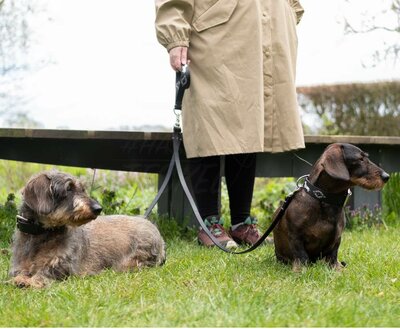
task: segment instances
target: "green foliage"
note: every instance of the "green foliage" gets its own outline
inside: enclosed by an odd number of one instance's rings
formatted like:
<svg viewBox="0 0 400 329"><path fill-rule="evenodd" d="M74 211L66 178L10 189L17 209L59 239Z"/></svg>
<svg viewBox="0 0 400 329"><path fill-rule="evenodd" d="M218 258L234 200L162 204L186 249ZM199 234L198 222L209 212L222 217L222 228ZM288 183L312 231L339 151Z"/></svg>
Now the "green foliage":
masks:
<svg viewBox="0 0 400 329"><path fill-rule="evenodd" d="M116 192L114 191L110 191L106 189L104 189L101 195L101 199L100 204L101 204L103 208L103 212L105 215L114 214L119 214L123 213L132 215L136 215L140 213L140 208L135 208L133 209L127 210L126 211L127 205L124 199L120 201L116 200Z"/></svg>
<svg viewBox="0 0 400 329"><path fill-rule="evenodd" d="M400 81L394 81L390 82L342 84L338 85L326 85L310 87L298 87L299 103L306 112L318 115L321 119L323 125L321 130L316 133L332 135L335 134L352 135L393 136L400 136Z"/></svg>
<svg viewBox="0 0 400 329"><path fill-rule="evenodd" d="M136 215L143 215L146 209L144 208L151 204L151 201L145 205L140 197L133 203L134 196L138 193L137 185L129 202L124 199L117 199L117 192L104 189L101 193L99 199L103 209L102 213L106 215L117 214L122 214L135 216ZM189 227L187 218L183 223L173 218L169 218L165 216L159 216L154 213L151 217L151 221L155 223L160 231L165 240L171 240L176 239L193 240L196 238L197 232L193 227Z"/></svg>
<svg viewBox="0 0 400 329"><path fill-rule="evenodd" d="M55 169L61 171L67 172L79 178L83 178L88 181L92 174L92 170L90 169L73 167L48 165L24 162L0 160L0 200L6 198L9 193L16 193L16 202L19 203L20 199L20 191L29 179L32 176L42 171L47 171Z"/></svg>
<svg viewBox="0 0 400 329"><path fill-rule="evenodd" d="M158 228L161 234L166 241L172 241L179 240L192 241L192 242L197 240L197 229L189 225L187 218L182 222L175 219L164 216L153 215L150 219Z"/></svg>
<svg viewBox="0 0 400 329"><path fill-rule="evenodd" d="M17 211L17 207L15 201L15 194L9 194L5 203L0 205L0 246L7 246L11 241L12 235L15 227Z"/></svg>
<svg viewBox="0 0 400 329"><path fill-rule="evenodd" d="M254 216L258 218L261 228L264 229L272 222L274 213L286 196L296 189L296 184L294 178L266 178L262 179L257 179L255 186L252 209Z"/></svg>
<svg viewBox="0 0 400 329"><path fill-rule="evenodd" d="M103 210L103 214L118 214L137 215L144 214L157 192L157 174L146 174L66 167L55 167L59 170L67 172L79 178L85 185L89 194L101 203ZM8 196L12 192L18 192L32 175L43 170L53 170L54 166L0 160L0 212L1 218L0 231L2 243L8 243L15 226L16 204L20 204L21 198L20 192L13 196ZM352 210L346 208L347 222L347 228L351 230L361 230L369 227L396 224L400 216L400 174L394 174L386 185L383 196L385 211L377 207L372 210L367 208ZM257 178L255 184L252 208L252 215L259 219L260 229L263 231L268 227L272 220L274 212L289 193L293 192L296 188L295 180L291 178ZM157 216L155 208L152 217L162 232L163 236L169 239L178 239L195 240L197 234L193 228L188 227L188 221L182 222L172 219ZM229 200L226 186L223 182L222 189L222 211L226 227L230 226ZM7 199L9 200L2 206L1 200ZM10 205L14 205L13 209Z"/></svg>
<svg viewBox="0 0 400 329"><path fill-rule="evenodd" d="M103 208L103 214L122 214L133 215L144 214L145 210L150 204L157 192L157 174L145 174L130 172L111 171L101 170L97 170L90 176L87 175L81 178L85 181L91 196L100 202Z"/></svg>
<svg viewBox="0 0 400 329"><path fill-rule="evenodd" d="M398 224L400 216L400 173L392 173L389 180L386 184L382 192L383 196L383 205L385 210L386 222L389 224Z"/></svg>
<svg viewBox="0 0 400 329"><path fill-rule="evenodd" d="M272 217L275 211L279 206L280 202L284 200L286 196L296 188L295 180L292 178L256 178L253 196L251 215L257 218L259 224L262 229L266 228L272 221ZM223 179L221 191L221 209L225 227L230 227L230 220L229 197L225 181Z"/></svg>
<svg viewBox="0 0 400 329"><path fill-rule="evenodd" d="M350 230L361 230L367 228L374 227L378 227L382 225L387 226L383 219L382 208L377 205L371 210L368 205L364 205L363 207L352 210L348 207L345 208L346 222L346 228Z"/></svg>

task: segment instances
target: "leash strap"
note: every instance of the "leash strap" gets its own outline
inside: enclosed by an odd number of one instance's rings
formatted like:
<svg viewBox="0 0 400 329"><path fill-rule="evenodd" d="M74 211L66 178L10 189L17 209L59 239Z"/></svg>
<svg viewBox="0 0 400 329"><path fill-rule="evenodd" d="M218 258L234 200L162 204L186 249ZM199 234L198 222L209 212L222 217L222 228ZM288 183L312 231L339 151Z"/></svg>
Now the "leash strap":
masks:
<svg viewBox="0 0 400 329"><path fill-rule="evenodd" d="M214 237L205 224L199 212L195 202L186 183L182 169L180 161L179 153L179 149L182 138L180 133L174 133L173 142L173 155L176 165L176 167L179 179L186 196L191 206L195 216L202 229L203 229L216 246L222 250L228 253L233 253L228 249L227 249L221 245L215 237Z"/></svg>
<svg viewBox="0 0 400 329"><path fill-rule="evenodd" d="M150 205L147 209L144 215L145 218L147 218L155 206L158 202L166 187L171 178L174 166L175 166L175 161L173 155L170 161L168 170L164 180L156 196Z"/></svg>
<svg viewBox="0 0 400 329"><path fill-rule="evenodd" d="M236 254L242 254L250 252L254 250L262 244L275 227L282 217L294 195L297 190L288 196L285 200L270 226L260 239L250 248L239 252L232 251L222 246L219 242L213 235L205 224L201 216L194 200L186 183L180 160L179 151L182 139L179 116L176 111L182 111L182 102L185 90L190 87L190 74L187 65L182 66L182 70L176 73L176 97L174 111L177 116L177 122L174 127L173 138L173 153L166 176L155 198L144 214L145 218L147 218L159 200L172 176L173 169L176 166L177 173L182 187L195 215L196 219L201 227L217 247L227 253Z"/></svg>
<svg viewBox="0 0 400 329"><path fill-rule="evenodd" d="M174 111L177 117L177 121L174 127L173 141L181 131L179 118L180 116L177 111L182 111L182 103L185 90L189 88L190 84L190 73L188 65L183 65L181 71L176 71L176 78L175 85L176 91L175 100ZM147 218L159 200L170 180L172 175L173 169L175 166L175 159L172 155L169 165L165 178L155 198L145 212L144 217Z"/></svg>
<svg viewBox="0 0 400 329"><path fill-rule="evenodd" d="M174 150L173 154L179 179L187 198L191 206L197 220L201 227L217 247L225 252L233 254L242 254L250 252L256 249L262 244L278 223L282 217L294 195L294 193L290 194L285 200L280 209L280 210L273 221L270 226L260 239L250 248L239 252L232 251L222 246L218 241L212 234L205 224L199 212L195 202L190 192L185 180L180 161L179 154L179 149L182 138L180 133L175 133L173 143Z"/></svg>
<svg viewBox="0 0 400 329"><path fill-rule="evenodd" d="M287 196L280 208L273 221L267 230L253 246L245 250L237 252L228 249L221 245L217 239L213 235L205 224L200 214L196 204L191 194L186 182L180 160L179 151L182 140L181 132L175 130L173 134L173 153L166 176L154 200L146 211L144 215L147 218L159 200L171 178L175 165L181 185L190 204L196 219L201 227L217 247L226 253L235 254L242 254L250 252L258 248L265 240L273 230L283 216L294 195L297 190L291 194Z"/></svg>

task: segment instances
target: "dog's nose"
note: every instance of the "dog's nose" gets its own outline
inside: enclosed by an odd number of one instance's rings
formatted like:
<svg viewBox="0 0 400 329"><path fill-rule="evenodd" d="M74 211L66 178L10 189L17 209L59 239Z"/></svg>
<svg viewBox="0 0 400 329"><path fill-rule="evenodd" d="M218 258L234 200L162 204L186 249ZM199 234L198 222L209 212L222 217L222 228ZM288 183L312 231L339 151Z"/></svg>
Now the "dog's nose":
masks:
<svg viewBox="0 0 400 329"><path fill-rule="evenodd" d="M384 172L381 173L381 178L385 183L389 180L390 176L388 173Z"/></svg>
<svg viewBox="0 0 400 329"><path fill-rule="evenodd" d="M100 214L102 210L102 206L98 203L96 202L92 202L91 207L92 212L96 215L99 215Z"/></svg>

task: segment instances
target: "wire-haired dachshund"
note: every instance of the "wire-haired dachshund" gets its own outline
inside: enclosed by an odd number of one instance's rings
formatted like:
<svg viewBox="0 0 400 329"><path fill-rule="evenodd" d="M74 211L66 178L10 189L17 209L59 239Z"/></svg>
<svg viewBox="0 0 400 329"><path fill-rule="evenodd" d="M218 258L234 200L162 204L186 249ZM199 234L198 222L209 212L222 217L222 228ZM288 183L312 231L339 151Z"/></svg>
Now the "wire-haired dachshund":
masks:
<svg viewBox="0 0 400 329"><path fill-rule="evenodd" d="M10 273L12 283L20 287L29 287L40 288L55 280L64 279L72 275L89 275L98 273L107 267L119 271L129 271L146 266L154 266L163 264L165 260L165 243L160 233L154 224L145 218L120 215L99 216L102 208L98 202L88 196L79 180L68 174L55 171L40 173L30 179L23 190L23 201L17 220L17 229L14 235L12 249L12 259Z"/></svg>
<svg viewBox="0 0 400 329"><path fill-rule="evenodd" d="M291 263L295 272L301 270L301 265L315 262L320 259L324 259L333 268L340 270L346 263L338 261L338 251L341 241L341 237L345 224L345 219L343 207L350 187L357 186L370 190L380 190L388 180L390 175L368 159L368 154L352 144L335 143L328 146L312 168L309 176L305 180L303 186L296 191L283 217L274 230L275 253L278 260L287 263Z"/></svg>

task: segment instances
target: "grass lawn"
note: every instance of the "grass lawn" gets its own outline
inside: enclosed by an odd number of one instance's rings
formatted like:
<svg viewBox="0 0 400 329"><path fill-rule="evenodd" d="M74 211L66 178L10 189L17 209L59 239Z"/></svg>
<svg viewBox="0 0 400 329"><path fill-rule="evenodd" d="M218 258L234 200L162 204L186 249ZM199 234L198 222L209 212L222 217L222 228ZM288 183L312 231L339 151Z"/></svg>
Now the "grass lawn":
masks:
<svg viewBox="0 0 400 329"><path fill-rule="evenodd" d="M19 289L6 284L9 257L4 251L0 257L1 292L0 303L0 326L13 327L27 326L32 327L175 327L284 327L288 326L303 327L400 327L400 277L399 240L400 228L389 227L388 229L368 229L358 232L345 232L339 258L348 262L348 267L341 273L333 272L321 263L304 269L302 273L293 273L289 267L276 263L272 244L265 246L249 254L239 256L225 254L218 250L201 248L193 241L174 239L168 241L168 259L164 267L147 269L132 273L116 273L109 270L95 277L73 278L52 284L49 288L41 290Z"/></svg>

